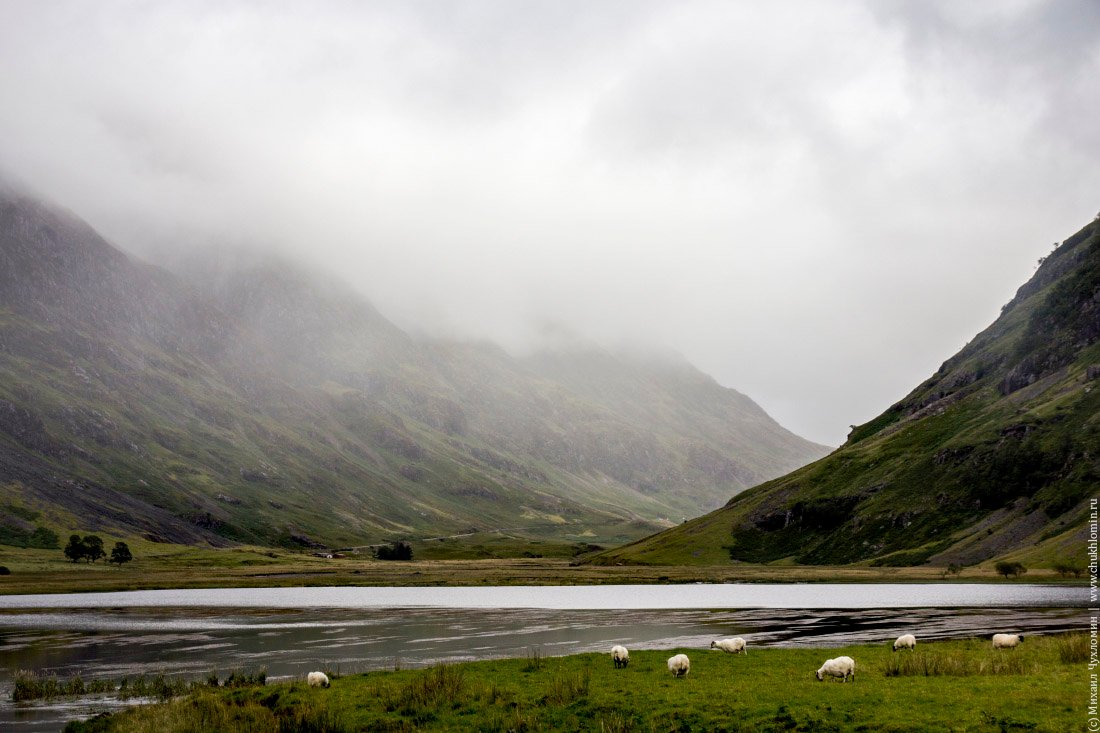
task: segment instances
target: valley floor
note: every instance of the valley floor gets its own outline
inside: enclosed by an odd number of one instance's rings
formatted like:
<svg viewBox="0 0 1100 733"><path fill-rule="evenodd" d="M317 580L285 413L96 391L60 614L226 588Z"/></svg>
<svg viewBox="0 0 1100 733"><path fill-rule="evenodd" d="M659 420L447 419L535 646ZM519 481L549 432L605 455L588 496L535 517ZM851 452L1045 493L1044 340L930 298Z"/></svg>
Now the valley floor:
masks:
<svg viewBox="0 0 1100 733"><path fill-rule="evenodd" d="M626 669L615 669L608 653L489 661L430 668L333 676L331 688L309 688L302 680L236 689L197 687L185 697L68 727L69 733L214 730L225 731L461 731L894 731L1030 731L1056 733L1086 729L1088 638L1078 635L1029 638L1015 650L993 650L989 641L978 639L920 644L915 651L892 653L888 643L828 649L751 648L745 656L692 648L633 652ZM852 656L857 669L855 682L816 681L814 673L826 658ZM666 659L678 651L690 654L689 675L674 679L667 669Z"/></svg>
<svg viewBox="0 0 1100 733"><path fill-rule="evenodd" d="M965 568L960 575L944 577L942 569L931 567L892 568L853 566L730 565L712 566L603 566L576 564L566 558L467 559L378 562L352 553L347 558L327 559L305 554L258 548L208 549L152 546L135 550L135 560L121 568L104 564L71 563L62 559L60 551L7 548L0 549L0 564L10 569L11 575L0 575L0 595L180 588L322 586L545 585L645 584L655 583L800 582L1045 582L1084 584L1083 580L1064 579L1049 570L1035 569L1018 579L1004 580L989 567Z"/></svg>

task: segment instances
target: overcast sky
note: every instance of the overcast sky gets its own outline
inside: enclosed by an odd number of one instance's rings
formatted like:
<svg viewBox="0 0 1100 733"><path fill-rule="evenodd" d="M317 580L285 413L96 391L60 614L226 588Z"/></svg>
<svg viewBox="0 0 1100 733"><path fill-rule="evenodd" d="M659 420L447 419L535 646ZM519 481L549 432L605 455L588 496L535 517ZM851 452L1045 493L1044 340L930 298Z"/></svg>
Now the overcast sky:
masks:
<svg viewBox="0 0 1100 733"><path fill-rule="evenodd" d="M487 337L519 350L562 328L607 345L642 341L675 349L723 383L747 393L794 432L833 445L905 394L993 319L1045 254L1100 211L1100 3L1011 0L980 2L429 2L48 2L0 1L0 167L85 218L125 249L147 252L150 242L241 242L297 256L346 277L403 327L435 334Z"/></svg>

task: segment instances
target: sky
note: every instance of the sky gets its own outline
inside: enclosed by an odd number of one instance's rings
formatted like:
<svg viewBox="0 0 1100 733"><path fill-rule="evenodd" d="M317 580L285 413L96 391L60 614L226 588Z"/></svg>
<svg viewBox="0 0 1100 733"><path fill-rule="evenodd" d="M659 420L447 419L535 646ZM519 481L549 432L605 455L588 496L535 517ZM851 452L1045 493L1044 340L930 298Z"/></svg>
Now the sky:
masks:
<svg viewBox="0 0 1100 733"><path fill-rule="evenodd" d="M648 345L676 350L722 383L750 395L786 428L831 446L902 397L990 322L1047 253L1100 212L1100 3L1089 0L686 2L609 1L149 2L0 0L0 169L85 218L119 246L138 254L199 245L260 247L346 278L403 328L425 335L493 340L520 354L567 333L607 346Z"/></svg>

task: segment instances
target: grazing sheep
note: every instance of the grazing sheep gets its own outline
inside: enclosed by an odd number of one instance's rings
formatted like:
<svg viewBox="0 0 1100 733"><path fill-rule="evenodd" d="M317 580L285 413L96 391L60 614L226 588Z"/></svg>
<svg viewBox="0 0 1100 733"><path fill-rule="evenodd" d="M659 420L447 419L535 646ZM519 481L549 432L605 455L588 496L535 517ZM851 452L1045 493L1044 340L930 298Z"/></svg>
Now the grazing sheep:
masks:
<svg viewBox="0 0 1100 733"><path fill-rule="evenodd" d="M916 645L916 639L914 635L910 634L906 634L897 638L893 645L893 651L897 651L900 649L905 649L914 650Z"/></svg>
<svg viewBox="0 0 1100 733"><path fill-rule="evenodd" d="M999 633L992 636L992 644L994 649L1013 648L1023 641L1023 636L1019 634L1011 634Z"/></svg>
<svg viewBox="0 0 1100 733"><path fill-rule="evenodd" d="M331 685L329 679L325 673L320 671L312 671L307 676L307 684L311 687L322 687L327 688Z"/></svg>
<svg viewBox="0 0 1100 733"><path fill-rule="evenodd" d="M690 661L686 654L678 654L668 659L668 667L671 673L676 677L681 677L687 675L690 670Z"/></svg>
<svg viewBox="0 0 1100 733"><path fill-rule="evenodd" d="M710 645L711 649L719 649L726 652L735 654L743 652L747 654L746 641L740 637L712 641Z"/></svg>
<svg viewBox="0 0 1100 733"><path fill-rule="evenodd" d="M816 673L816 677L819 681L823 681L826 675L841 678L842 684L850 676L854 683L855 677L855 663L853 659L847 656L841 656L836 658L827 660Z"/></svg>
<svg viewBox="0 0 1100 733"><path fill-rule="evenodd" d="M615 668L625 668L629 662L629 651L623 646L617 645L612 647L611 652Z"/></svg>

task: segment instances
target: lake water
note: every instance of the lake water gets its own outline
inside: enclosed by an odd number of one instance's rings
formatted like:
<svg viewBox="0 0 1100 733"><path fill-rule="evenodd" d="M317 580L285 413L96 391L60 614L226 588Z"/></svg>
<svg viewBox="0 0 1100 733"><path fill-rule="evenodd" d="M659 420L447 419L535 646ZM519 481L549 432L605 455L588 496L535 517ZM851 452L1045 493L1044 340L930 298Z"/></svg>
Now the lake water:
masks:
<svg viewBox="0 0 1100 733"><path fill-rule="evenodd" d="M66 677L79 673L85 680L162 673L198 679L213 670L223 677L231 670L266 668L271 679L300 676L320 666L350 672L525 655L535 649L545 656L607 650L616 642L638 649L707 647L713 638L741 635L753 646L839 646L852 643L885 642L908 630L927 640L987 635L1003 629L1035 634L1086 628L1087 589L1017 584L871 584L712 585L425 588L304 588L208 589L0 597L0 730L57 731L65 721L119 705L110 699L15 705L9 698L14 670L25 669Z"/></svg>

